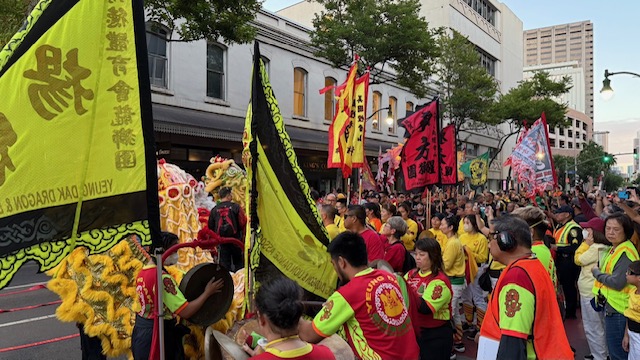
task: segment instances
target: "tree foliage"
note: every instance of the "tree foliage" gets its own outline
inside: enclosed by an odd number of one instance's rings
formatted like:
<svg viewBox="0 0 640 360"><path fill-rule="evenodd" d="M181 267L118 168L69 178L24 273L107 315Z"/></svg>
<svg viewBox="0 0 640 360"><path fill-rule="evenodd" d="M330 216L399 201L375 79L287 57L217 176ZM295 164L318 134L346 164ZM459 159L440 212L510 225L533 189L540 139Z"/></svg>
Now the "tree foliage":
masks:
<svg viewBox="0 0 640 360"><path fill-rule="evenodd" d="M617 174L609 172L604 177L604 187L607 192L610 192L618 190L623 184L625 179L621 176Z"/></svg>
<svg viewBox="0 0 640 360"><path fill-rule="evenodd" d="M22 26L34 1L28 0L0 0L0 48L4 46Z"/></svg>
<svg viewBox="0 0 640 360"><path fill-rule="evenodd" d="M592 141L590 141L581 151L577 157L578 167L578 176L585 181L590 176L596 179L600 176L601 172L608 172L612 165L615 165L616 161L615 157L605 152L602 146ZM603 161L605 156L609 156L611 160L608 162Z"/></svg>
<svg viewBox="0 0 640 360"><path fill-rule="evenodd" d="M470 125L469 128L473 128L473 124L484 124L491 123L492 119L489 115L489 111L493 104L498 88L497 82L481 64L480 56L474 45L465 37L453 29L451 34L442 34L437 41L440 51L440 56L437 60L436 73L437 77L436 84L441 90L442 94L441 98L443 118L455 124L457 135L464 124Z"/></svg>
<svg viewBox="0 0 640 360"><path fill-rule="evenodd" d="M575 183L574 167L575 165L575 159L574 157L559 155L553 155L554 163L558 177L558 183L564 186L566 177L569 177L570 181L570 185Z"/></svg>
<svg viewBox="0 0 640 360"><path fill-rule="evenodd" d="M356 53L363 65L360 69L369 68L371 72L371 84L379 84L392 81L407 88L418 97L425 97L428 88L427 80L433 72L434 60L439 53L434 38L441 31L429 29L426 20L418 15L420 10L420 0L316 0L326 8L320 14L316 14L313 21L314 29L311 34L311 44L318 48L314 55L328 59L336 68L350 65Z"/></svg>
<svg viewBox="0 0 640 360"><path fill-rule="evenodd" d="M192 41L201 39L220 40L228 44L235 43L245 43L251 41L255 36L256 28L249 23L254 20L255 14L261 8L261 1L257 0L144 0L148 20L167 26L172 32L176 30L180 41Z"/></svg>

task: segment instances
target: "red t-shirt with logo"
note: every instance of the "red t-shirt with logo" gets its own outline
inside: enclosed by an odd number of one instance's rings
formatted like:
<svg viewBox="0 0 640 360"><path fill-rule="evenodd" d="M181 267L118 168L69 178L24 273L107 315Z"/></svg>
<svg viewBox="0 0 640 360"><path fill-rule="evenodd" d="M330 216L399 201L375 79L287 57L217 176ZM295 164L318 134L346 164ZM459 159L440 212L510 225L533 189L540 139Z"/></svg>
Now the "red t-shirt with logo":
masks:
<svg viewBox="0 0 640 360"><path fill-rule="evenodd" d="M331 295L320 312L316 316L313 321L313 328L319 336L327 337L344 328L347 337L347 341L358 358L365 359L395 359L400 360L407 359L416 360L419 356L419 350L409 312L405 304L401 290L394 275L384 271L368 268L359 273L346 284Z"/></svg>
<svg viewBox="0 0 640 360"><path fill-rule="evenodd" d="M382 239L379 234L369 229L367 229L360 233L363 238L367 249L368 263L378 259L384 259L385 245L386 239Z"/></svg>

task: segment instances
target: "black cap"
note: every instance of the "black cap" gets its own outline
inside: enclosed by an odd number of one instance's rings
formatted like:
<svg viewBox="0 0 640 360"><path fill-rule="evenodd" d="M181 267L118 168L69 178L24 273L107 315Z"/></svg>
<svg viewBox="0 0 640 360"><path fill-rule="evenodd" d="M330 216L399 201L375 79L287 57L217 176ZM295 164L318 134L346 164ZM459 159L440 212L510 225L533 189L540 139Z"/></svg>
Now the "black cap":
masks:
<svg viewBox="0 0 640 360"><path fill-rule="evenodd" d="M555 210L554 211L555 214L564 213L570 213L573 217L574 212L572 207L569 205L564 205L562 206L561 206Z"/></svg>

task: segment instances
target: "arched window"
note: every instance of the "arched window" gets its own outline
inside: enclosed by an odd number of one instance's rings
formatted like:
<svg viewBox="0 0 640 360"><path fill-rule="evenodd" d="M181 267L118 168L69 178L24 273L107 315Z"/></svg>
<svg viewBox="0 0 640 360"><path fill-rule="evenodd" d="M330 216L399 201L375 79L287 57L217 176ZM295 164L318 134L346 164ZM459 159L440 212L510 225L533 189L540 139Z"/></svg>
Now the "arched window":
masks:
<svg viewBox="0 0 640 360"><path fill-rule="evenodd" d="M409 112L413 112L414 110L414 106L413 102L408 101L407 103L406 101L406 111Z"/></svg>
<svg viewBox="0 0 640 360"><path fill-rule="evenodd" d="M298 116L306 116L306 103L307 81L307 71L302 68L296 67L294 70L294 98L293 115Z"/></svg>
<svg viewBox="0 0 640 360"><path fill-rule="evenodd" d="M334 117L335 113L335 88L329 90L324 93L324 119L328 121L332 121ZM336 86L337 80L331 77L325 77L325 87Z"/></svg>
<svg viewBox="0 0 640 360"><path fill-rule="evenodd" d="M146 36L148 51L148 63L150 80L150 84L158 87L167 88L168 84L167 78L168 64L167 48L168 30L156 23L146 23Z"/></svg>
<svg viewBox="0 0 640 360"><path fill-rule="evenodd" d="M393 120L392 124L388 126L388 133L391 134L395 134L396 132L396 121L398 117L397 110L397 100L395 97L391 96L389 98L389 108L392 114Z"/></svg>
<svg viewBox="0 0 640 360"><path fill-rule="evenodd" d="M373 92L372 105L372 113L373 115L371 119L372 123L372 129L375 130L380 130L380 115L381 111L379 111L381 107L382 95L380 92L376 91Z"/></svg>
<svg viewBox="0 0 640 360"><path fill-rule="evenodd" d="M207 97L209 97L224 100L225 96L225 49L222 45L215 43L207 43Z"/></svg>

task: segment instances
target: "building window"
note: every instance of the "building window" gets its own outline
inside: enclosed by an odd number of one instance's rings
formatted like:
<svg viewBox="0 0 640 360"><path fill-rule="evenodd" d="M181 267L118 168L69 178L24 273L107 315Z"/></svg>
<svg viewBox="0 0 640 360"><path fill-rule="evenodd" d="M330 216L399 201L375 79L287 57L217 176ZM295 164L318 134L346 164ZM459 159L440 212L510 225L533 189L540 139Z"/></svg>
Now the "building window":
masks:
<svg viewBox="0 0 640 360"><path fill-rule="evenodd" d="M569 141L571 142L568 142L568 148L571 149L573 148L573 142Z"/></svg>
<svg viewBox="0 0 640 360"><path fill-rule="evenodd" d="M551 134L555 134L555 128L550 127L549 129L549 133Z"/></svg>
<svg viewBox="0 0 640 360"><path fill-rule="evenodd" d="M586 133L583 133L582 135L583 141L586 141L586 136L587 138Z"/></svg>
<svg viewBox="0 0 640 360"><path fill-rule="evenodd" d="M396 132L396 120L398 115L397 110L397 100L396 98L391 96L390 98L389 96L389 107L393 117L393 122L388 128L388 133L391 134L395 134Z"/></svg>
<svg viewBox="0 0 640 360"><path fill-rule="evenodd" d="M482 50L478 48L477 49L477 50L480 55L480 61L482 66L486 69L489 74L495 77L495 69L496 59L494 58L490 55Z"/></svg>
<svg viewBox="0 0 640 360"><path fill-rule="evenodd" d="M158 87L167 88L167 66L168 68L167 47L168 32L166 29L155 23L147 23L146 38L148 49L148 64L149 68L150 84Z"/></svg>
<svg viewBox="0 0 640 360"><path fill-rule="evenodd" d="M575 133L575 138L578 139L580 138L580 134L577 130Z"/></svg>
<svg viewBox="0 0 640 360"><path fill-rule="evenodd" d="M495 9L488 1L482 0L466 0L466 2L470 7L487 21L491 24L495 26Z"/></svg>
<svg viewBox="0 0 640 360"><path fill-rule="evenodd" d="M569 138L573 137L573 131L569 129L568 131L567 129L567 133Z"/></svg>
<svg viewBox="0 0 640 360"><path fill-rule="evenodd" d="M582 127L584 131L587 131L587 124L585 123L584 122Z"/></svg>
<svg viewBox="0 0 640 360"><path fill-rule="evenodd" d="M372 121L372 129L375 130L380 130L380 112L382 98L382 94L378 91L374 91L373 93L372 112L373 115L371 119Z"/></svg>
<svg viewBox="0 0 640 360"><path fill-rule="evenodd" d="M580 121L576 119L576 126L575 124L576 128L580 128L581 124L581 123Z"/></svg>
<svg viewBox="0 0 640 360"><path fill-rule="evenodd" d="M580 143L576 142L576 149L580 149Z"/></svg>
<svg viewBox="0 0 640 360"><path fill-rule="evenodd" d="M336 83L337 85L337 80L331 77L325 77L325 87L335 87L327 90L324 94L325 98L324 99L324 119L328 121L332 121L334 117L335 105L335 89Z"/></svg>
<svg viewBox="0 0 640 360"><path fill-rule="evenodd" d="M559 135L564 136L564 128L560 128L559 131Z"/></svg>
<svg viewBox="0 0 640 360"><path fill-rule="evenodd" d="M561 140L560 141L560 148L565 148L565 141Z"/></svg>
<svg viewBox="0 0 640 360"><path fill-rule="evenodd" d="M414 106L413 102L406 102L406 109L407 113L409 112L413 112L414 110Z"/></svg>
<svg viewBox="0 0 640 360"><path fill-rule="evenodd" d="M556 139L549 139L550 141L550 147L555 148L556 145L555 140Z"/></svg>
<svg viewBox="0 0 640 360"><path fill-rule="evenodd" d="M207 97L219 99L224 99L224 85L225 81L224 76L224 63L225 49L218 44L210 43L207 46Z"/></svg>
<svg viewBox="0 0 640 360"><path fill-rule="evenodd" d="M294 69L294 115L299 116L306 116L306 100L307 78L307 71L298 67Z"/></svg>

